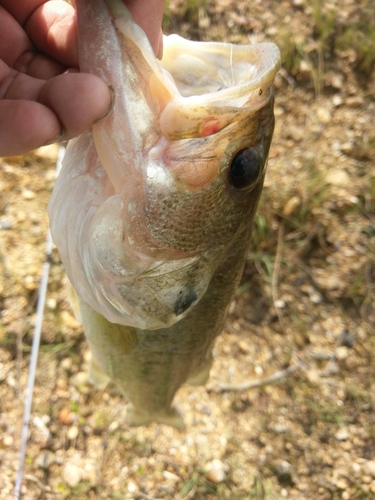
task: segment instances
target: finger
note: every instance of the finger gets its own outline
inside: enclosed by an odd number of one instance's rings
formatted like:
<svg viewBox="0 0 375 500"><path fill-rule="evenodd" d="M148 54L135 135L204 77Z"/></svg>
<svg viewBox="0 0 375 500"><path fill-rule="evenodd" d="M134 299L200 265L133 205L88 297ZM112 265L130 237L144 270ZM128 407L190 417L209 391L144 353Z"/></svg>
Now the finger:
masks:
<svg viewBox="0 0 375 500"><path fill-rule="evenodd" d="M50 109L39 103L31 101L24 101L2 100L0 103L0 156L11 156L23 154L43 145L58 138L61 132L61 126L57 117Z"/></svg>
<svg viewBox="0 0 375 500"><path fill-rule="evenodd" d="M25 24L24 29L37 49L51 57L67 67L72 66L78 66L78 46L76 24L76 16L74 8L64 1L53 0L45 3L35 10Z"/></svg>
<svg viewBox="0 0 375 500"><path fill-rule="evenodd" d="M61 73L68 67L78 65L77 56L77 44L75 18L75 10L65 2L51 1L37 9L26 23L25 27L28 31L35 45L41 52L37 53L27 34L14 17L0 5L0 58L8 65L21 72L26 73L37 78L47 79ZM47 57L42 54L49 54L52 58Z"/></svg>
<svg viewBox="0 0 375 500"><path fill-rule="evenodd" d="M64 134L63 139L69 139L82 133L89 128L92 124L105 116L109 111L111 104L111 94L107 85L98 76L81 73L72 73L60 75L51 79L45 83L39 95L38 102L48 107L55 113L64 129Z"/></svg>
<svg viewBox="0 0 375 500"><path fill-rule="evenodd" d="M0 5L0 58L5 61L6 64L12 67L22 54L28 51L32 50L32 45L28 37L25 32L16 20L9 12Z"/></svg>
<svg viewBox="0 0 375 500"><path fill-rule="evenodd" d="M154 51L157 56L161 53L162 49L161 24L162 23L164 0L124 0L124 2L130 10L135 21L145 32L149 40Z"/></svg>
<svg viewBox="0 0 375 500"><path fill-rule="evenodd" d="M0 4L17 20L20 25L23 25L33 12L41 5L48 0L0 0Z"/></svg>
<svg viewBox="0 0 375 500"><path fill-rule="evenodd" d="M26 75L20 75L19 90L23 94L27 93L30 98L38 98L39 102L13 99L4 99L0 101L0 156L8 156L22 154L50 142L58 140L69 139L82 133L97 121L107 114L111 104L111 94L106 84L98 77L86 74L72 73L57 76L45 83L39 80L32 79ZM10 90L8 95L12 95Z"/></svg>

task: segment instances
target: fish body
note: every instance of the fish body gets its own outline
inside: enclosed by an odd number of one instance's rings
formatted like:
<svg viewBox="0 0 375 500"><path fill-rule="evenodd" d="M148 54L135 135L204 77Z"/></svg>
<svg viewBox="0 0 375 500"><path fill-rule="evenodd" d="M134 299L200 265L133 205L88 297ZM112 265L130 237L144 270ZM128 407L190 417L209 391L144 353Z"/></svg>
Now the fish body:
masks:
<svg viewBox="0 0 375 500"><path fill-rule="evenodd" d="M114 108L110 116L69 144L64 163L49 205L51 232L77 297L75 301L93 357L91 379L101 384L108 377L114 380L131 404L128 414L129 423L139 425L154 421L182 428L184 423L171 405L176 391L185 382L203 384L208 378L214 340L222 329L228 307L241 275L251 235L251 228L262 187L274 124L272 83L280 64L280 55L276 46L269 43L246 46L216 43L191 42L174 35L164 38L164 54L160 64L155 57L145 34L134 22L121 0L77 0L81 70L99 75L114 89Z"/></svg>

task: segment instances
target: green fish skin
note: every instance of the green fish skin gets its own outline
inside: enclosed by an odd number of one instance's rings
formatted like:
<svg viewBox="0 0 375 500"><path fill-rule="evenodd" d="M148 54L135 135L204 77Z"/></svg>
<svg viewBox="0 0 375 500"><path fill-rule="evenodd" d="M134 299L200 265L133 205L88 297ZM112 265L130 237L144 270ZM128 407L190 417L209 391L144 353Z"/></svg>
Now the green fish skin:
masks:
<svg viewBox="0 0 375 500"><path fill-rule="evenodd" d="M52 234L71 284L70 294L73 307L82 323L92 354L90 379L102 388L111 378L129 402L128 421L131 425L142 425L153 421L184 429L184 422L171 404L176 393L183 383L204 384L209 375L215 338L221 333L229 305L239 281L250 242L252 224L261 192L274 125L272 83L280 65L279 49L271 43L242 46L220 43L191 42L174 35L165 38L162 62L156 59L145 34L135 23L121 0L77 0L80 59L81 70L99 75L114 89L113 112L89 132L70 142L48 209Z"/></svg>

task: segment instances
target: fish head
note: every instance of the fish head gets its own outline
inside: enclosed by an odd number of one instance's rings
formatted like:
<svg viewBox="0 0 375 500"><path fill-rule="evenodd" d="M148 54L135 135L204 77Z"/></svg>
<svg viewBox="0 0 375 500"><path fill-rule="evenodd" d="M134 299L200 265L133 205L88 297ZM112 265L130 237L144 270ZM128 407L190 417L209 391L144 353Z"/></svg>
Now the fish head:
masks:
<svg viewBox="0 0 375 500"><path fill-rule="evenodd" d="M220 43L191 42L175 35L164 37L164 51L161 63L156 59L145 34L133 21L129 12L120 0L78 0L81 69L98 74L115 90L114 109L107 119L93 126L92 141L88 141L89 154L83 155L86 166L82 168L92 180L96 175L95 196L86 192L85 221L77 251L83 272L64 262L69 277L82 299L111 322L130 325L145 329L168 327L180 320L202 297L229 248L239 236L250 235L251 225L262 188L274 124L272 83L280 64L279 50L274 44L266 43L244 46Z"/></svg>

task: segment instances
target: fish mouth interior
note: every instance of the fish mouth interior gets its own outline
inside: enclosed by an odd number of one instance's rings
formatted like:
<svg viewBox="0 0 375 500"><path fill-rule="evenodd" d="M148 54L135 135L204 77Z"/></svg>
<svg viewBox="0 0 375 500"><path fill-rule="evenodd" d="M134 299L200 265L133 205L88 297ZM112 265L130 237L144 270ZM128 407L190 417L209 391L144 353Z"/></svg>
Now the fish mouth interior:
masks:
<svg viewBox="0 0 375 500"><path fill-rule="evenodd" d="M192 42L181 38L176 35L164 36L164 50L161 65L173 78L176 86L181 96L186 97L201 96L218 92L227 98L228 92L247 92L271 83L280 65L280 54L278 48L272 43L263 43L251 45L236 45L228 43L202 42Z"/></svg>

